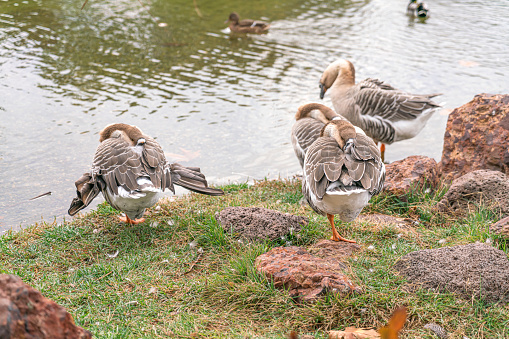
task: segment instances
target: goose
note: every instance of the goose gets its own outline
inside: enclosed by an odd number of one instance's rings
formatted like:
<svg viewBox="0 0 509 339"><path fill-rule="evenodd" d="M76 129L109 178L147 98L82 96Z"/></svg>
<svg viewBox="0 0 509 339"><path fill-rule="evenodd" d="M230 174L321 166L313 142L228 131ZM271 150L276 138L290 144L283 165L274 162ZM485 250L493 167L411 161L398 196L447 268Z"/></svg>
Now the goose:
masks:
<svg viewBox="0 0 509 339"><path fill-rule="evenodd" d="M355 68L349 60L339 59L329 65L323 73L320 80L320 97L322 100L328 89L335 110L338 114L344 117L354 125L359 127L377 143L381 142L382 159L384 157L385 145L398 141L412 138L420 132L434 112L441 106L430 99L441 94L418 95L401 91L377 79L369 78L355 84Z"/></svg>
<svg viewBox="0 0 509 339"><path fill-rule="evenodd" d="M304 160L307 149L311 146L314 141L320 137L320 133L324 126L332 120L335 119L343 119L327 106L317 103L308 103L299 107L295 116L296 121L292 128L291 135L291 139L294 150L302 168L304 164Z"/></svg>
<svg viewBox="0 0 509 339"><path fill-rule="evenodd" d="M73 200L67 213L72 216L89 205L94 198L101 192L106 200L112 207L125 213L125 217L120 217L121 221L132 224L136 224L146 221L142 217L146 208L155 205L162 196L166 187L174 193L174 184L181 186L198 193L215 196L224 195L222 190L208 187L205 177L197 167L185 167L177 163L170 164L166 161L163 150L159 144L152 138L144 134L138 127L126 124L118 123L106 126L100 133L99 145L96 151L90 173L83 174L75 183L77 196Z"/></svg>
<svg viewBox="0 0 509 339"><path fill-rule="evenodd" d="M224 23L230 23L229 28L231 32L242 33L262 33L267 32L270 26L267 22L261 21L257 21L249 19L240 20L239 16L236 12L232 12L229 16L229 19Z"/></svg>
<svg viewBox="0 0 509 339"><path fill-rule="evenodd" d="M343 241L355 243L355 241L346 239L339 235L334 225L334 215L338 215L339 219L344 222L349 222L355 219L366 205L372 196L377 194L382 190L385 177L385 167L381 159L380 151L372 139L367 136L360 128L353 125L345 119L335 119L323 127L320 137L308 148L304 162L304 176L302 184L302 191L304 196L313 210L322 215L326 215L331 226L333 232L331 239L335 241Z"/></svg>

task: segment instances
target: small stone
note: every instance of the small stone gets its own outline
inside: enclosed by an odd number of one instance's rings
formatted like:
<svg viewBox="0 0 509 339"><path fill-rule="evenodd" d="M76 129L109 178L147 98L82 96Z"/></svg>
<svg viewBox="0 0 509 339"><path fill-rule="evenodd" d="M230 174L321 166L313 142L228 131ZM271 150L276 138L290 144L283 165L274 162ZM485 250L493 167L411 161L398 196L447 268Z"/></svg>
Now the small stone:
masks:
<svg viewBox="0 0 509 339"><path fill-rule="evenodd" d="M106 256L109 258L114 258L118 256L119 252L119 251L118 249L115 253L111 254L106 253Z"/></svg>
<svg viewBox="0 0 509 339"><path fill-rule="evenodd" d="M366 248L370 251L374 251L375 249L376 248L372 245L371 245Z"/></svg>
<svg viewBox="0 0 509 339"><path fill-rule="evenodd" d="M159 25L157 26L162 27L166 27L169 25L166 23L161 22L157 24Z"/></svg>
<svg viewBox="0 0 509 339"><path fill-rule="evenodd" d="M156 287L152 287L150 288L148 293L151 294L153 294L157 292L157 288Z"/></svg>
<svg viewBox="0 0 509 339"><path fill-rule="evenodd" d="M397 246L394 242L394 245L393 243L391 247L394 251L397 247Z"/></svg>
<svg viewBox="0 0 509 339"><path fill-rule="evenodd" d="M174 225L174 221L170 219L170 220L167 221L167 223L169 226L173 226Z"/></svg>
<svg viewBox="0 0 509 339"><path fill-rule="evenodd" d="M485 242L487 244L491 244L493 242L491 238L487 238Z"/></svg>
<svg viewBox="0 0 509 339"><path fill-rule="evenodd" d="M440 244L445 244L446 243L446 239L441 239L437 242Z"/></svg>
<svg viewBox="0 0 509 339"><path fill-rule="evenodd" d="M159 205L158 204L155 208L155 211L160 211L161 210L161 206Z"/></svg>
<svg viewBox="0 0 509 339"><path fill-rule="evenodd" d="M160 222L154 221L149 225L154 228L158 227L159 223Z"/></svg>
<svg viewBox="0 0 509 339"><path fill-rule="evenodd" d="M193 241L189 243L189 247L192 249L193 249L197 246L198 242L195 240L193 240Z"/></svg>
<svg viewBox="0 0 509 339"><path fill-rule="evenodd" d="M163 258L162 263L169 263L169 260L168 259L164 259Z"/></svg>

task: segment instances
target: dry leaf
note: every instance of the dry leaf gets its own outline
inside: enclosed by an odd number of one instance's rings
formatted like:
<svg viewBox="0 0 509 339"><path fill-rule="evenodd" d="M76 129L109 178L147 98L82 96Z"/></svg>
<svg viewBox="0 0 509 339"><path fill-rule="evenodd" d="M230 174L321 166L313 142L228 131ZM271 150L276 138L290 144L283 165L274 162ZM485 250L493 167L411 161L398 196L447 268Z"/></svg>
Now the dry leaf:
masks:
<svg viewBox="0 0 509 339"><path fill-rule="evenodd" d="M406 321L407 316L407 312L406 307L398 307L394 312L389 321L388 325L379 329L380 334L382 339L398 339L398 333L403 327Z"/></svg>
<svg viewBox="0 0 509 339"><path fill-rule="evenodd" d="M348 327L343 331L329 331L329 339L361 339L380 338L380 334L376 330L363 328Z"/></svg>

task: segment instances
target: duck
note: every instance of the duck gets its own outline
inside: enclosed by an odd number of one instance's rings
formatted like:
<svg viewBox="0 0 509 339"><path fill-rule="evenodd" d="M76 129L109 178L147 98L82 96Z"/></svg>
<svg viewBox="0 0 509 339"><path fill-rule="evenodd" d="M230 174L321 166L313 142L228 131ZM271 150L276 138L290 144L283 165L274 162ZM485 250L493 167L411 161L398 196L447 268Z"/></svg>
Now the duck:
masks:
<svg viewBox="0 0 509 339"><path fill-rule="evenodd" d="M345 119L334 119L323 127L319 138L309 147L306 153L304 163L304 174L302 184L302 192L308 203L316 213L327 216L332 230L331 240L355 243L355 240L349 240L339 235L334 224L334 216L337 215L342 222L350 222L356 218L368 203L371 197L382 191L385 178L385 167L379 149L372 139L366 135L362 129L354 125Z"/></svg>
<svg viewBox="0 0 509 339"><path fill-rule="evenodd" d="M410 1L407 6L407 15L415 17L417 12L418 5L417 0L410 0Z"/></svg>
<svg viewBox="0 0 509 339"><path fill-rule="evenodd" d="M416 17L417 16L420 19L425 19L429 18L429 9L427 4L423 2L419 2L418 4Z"/></svg>
<svg viewBox="0 0 509 339"><path fill-rule="evenodd" d="M105 199L112 207L125 213L125 217L120 217L121 221L130 224L138 224L146 221L142 217L146 209L156 204L163 195L163 190L168 189L175 193L174 185L178 185L198 193L214 196L225 195L222 190L209 187L206 179L198 167L186 167L177 163L169 164L166 160L162 147L152 138L144 134L137 126L120 123L116 123L106 126L99 134L99 144L93 160L91 171L82 175L75 183L77 196L72 201L67 214L73 216L81 210L86 208L101 191Z"/></svg>
<svg viewBox="0 0 509 339"><path fill-rule="evenodd" d="M258 34L267 32L270 26L270 24L266 22L262 21L257 21L249 19L240 20L239 16L236 12L232 12L229 16L228 20L224 23L230 23L228 26L231 32L240 33L253 33Z"/></svg>
<svg viewBox="0 0 509 339"><path fill-rule="evenodd" d="M427 3L420 1L414 0L410 0L410 1L407 7L407 14L412 17L416 17L422 19L427 19L429 16L429 9Z"/></svg>
<svg viewBox="0 0 509 339"><path fill-rule="evenodd" d="M325 125L334 119L343 119L330 108L320 103L310 103L299 106L295 115L296 123L292 126L291 139L294 150L300 164L301 168L303 168L305 155L307 150L320 136L321 131Z"/></svg>
<svg viewBox="0 0 509 339"><path fill-rule="evenodd" d="M355 79L355 67L350 61L340 58L329 65L322 74L319 84L320 90L320 98L323 99L325 94L328 90L335 110L338 114L344 117L354 125L359 127L377 143L381 143L382 158L384 158L385 144L391 144L397 141L413 138L421 131L434 112L441 106L430 99L441 94L440 93L430 94L413 94L399 90L388 84L377 79L368 78L356 84Z"/></svg>

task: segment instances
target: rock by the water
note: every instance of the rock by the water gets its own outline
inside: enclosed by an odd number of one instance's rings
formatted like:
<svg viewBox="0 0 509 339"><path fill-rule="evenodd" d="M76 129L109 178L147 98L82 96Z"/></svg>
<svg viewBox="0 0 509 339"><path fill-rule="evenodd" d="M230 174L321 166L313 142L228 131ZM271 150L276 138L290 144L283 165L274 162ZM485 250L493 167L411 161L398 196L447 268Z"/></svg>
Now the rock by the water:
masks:
<svg viewBox="0 0 509 339"><path fill-rule="evenodd" d="M434 159L424 156L410 156L404 159L396 161L390 164L386 165L386 177L384 185L384 190L399 196L406 194L413 188L425 186L433 189L438 185L439 179L439 172L438 165Z"/></svg>
<svg viewBox="0 0 509 339"><path fill-rule="evenodd" d="M300 232L302 226L307 225L309 221L306 217L292 215L287 213L283 213L265 208L227 207L215 216L224 231L248 240L274 240L291 233L296 233Z"/></svg>
<svg viewBox="0 0 509 339"><path fill-rule="evenodd" d="M256 258L255 265L258 271L273 281L276 287L289 289L291 295L297 297L303 301L310 301L327 292L337 293L343 295L354 293L361 293L362 289L353 282L344 272L345 267L344 258L361 249L359 245L343 242L335 242L328 240L323 240L309 249L316 254L314 255L300 247L277 247Z"/></svg>
<svg viewBox="0 0 509 339"><path fill-rule="evenodd" d="M41 293L23 282L19 277L12 275L0 274L0 338L5 339L25 338L36 339L40 338L63 339L67 339L71 338L82 339L92 338L91 332L75 325L72 317L65 309L54 302L42 296Z"/></svg>
<svg viewBox="0 0 509 339"><path fill-rule="evenodd" d="M484 169L497 170L509 175L509 95L478 94L471 102L453 110L449 116L444 137L444 144L441 162L441 171L445 178L451 180L474 170Z"/></svg>
<svg viewBox="0 0 509 339"><path fill-rule="evenodd" d="M461 177L454 180L450 188L438 204L438 209L443 212L460 213L468 210L469 204L482 204L499 213L503 216L509 215L509 177L503 173L498 171L482 170L479 170L468 173Z"/></svg>
<svg viewBox="0 0 509 339"><path fill-rule="evenodd" d="M490 233L498 235L503 237L509 239L509 216L508 216L489 226Z"/></svg>
<svg viewBox="0 0 509 339"><path fill-rule="evenodd" d="M509 261L507 255L502 251L484 243L475 243L471 244L416 251L403 256L395 265L394 269L407 278L410 284L420 286L424 288L442 291L454 292L467 299L475 298L484 300L488 302L509 302Z"/></svg>

